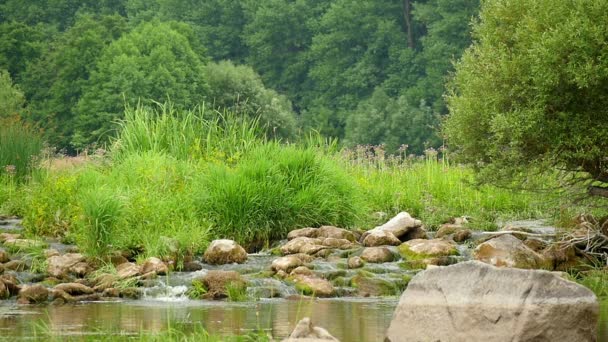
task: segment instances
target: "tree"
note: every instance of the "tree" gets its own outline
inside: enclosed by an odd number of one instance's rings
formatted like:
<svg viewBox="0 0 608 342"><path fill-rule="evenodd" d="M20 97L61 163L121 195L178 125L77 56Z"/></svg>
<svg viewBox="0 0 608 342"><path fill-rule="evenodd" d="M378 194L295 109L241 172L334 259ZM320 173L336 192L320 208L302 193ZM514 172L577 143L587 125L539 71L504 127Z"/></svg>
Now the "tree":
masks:
<svg viewBox="0 0 608 342"><path fill-rule="evenodd" d="M16 87L13 84L9 73L5 70L0 69L0 119L15 116L21 114L25 105L25 98L23 93Z"/></svg>
<svg viewBox="0 0 608 342"><path fill-rule="evenodd" d="M41 24L34 26L29 26L23 23L17 22L2 22L0 25L0 68L6 69L14 80L20 80L27 63L35 61L47 46L47 41L52 39L55 33L51 27Z"/></svg>
<svg viewBox="0 0 608 342"><path fill-rule="evenodd" d="M207 49L209 56L216 60L229 59L240 63L245 57L247 51L241 37L245 23L245 18L242 1L226 0L157 0L159 4L159 17L163 20L174 20L191 24L199 40Z"/></svg>
<svg viewBox="0 0 608 342"><path fill-rule="evenodd" d="M438 125L437 117L423 100L418 107L409 104L405 96L390 98L382 88L377 88L369 99L361 102L356 109L347 117L346 135L345 139L347 145L353 146L358 144L385 145L388 152L393 153L397 152L402 145L408 145L408 152L421 154L427 146L437 146L440 142L435 133Z"/></svg>
<svg viewBox="0 0 608 342"><path fill-rule="evenodd" d="M466 52L457 66L448 101L450 112L445 128L451 147L457 150L461 159L476 165L488 180L509 179L519 173L529 174L529 168L549 165L575 174L578 180L587 180L591 194L608 196L608 89L608 2L601 0L552 1L548 0L502 0L483 2L479 21L474 26L474 44Z"/></svg>
<svg viewBox="0 0 608 342"><path fill-rule="evenodd" d="M110 136L116 120L122 117L125 103L133 105L140 101L171 102L178 107L192 107L203 102L208 91L208 86L204 76L204 63L206 59L198 53L201 49L191 45L192 32L187 24L152 22L143 23L127 34L110 44L102 53L77 105L78 125L72 141L73 146L82 147L87 144L106 139Z"/></svg>
<svg viewBox="0 0 608 342"><path fill-rule="evenodd" d="M76 123L75 118L75 108L82 95L84 87L87 83L102 52L112 42L120 37L127 29L126 20L119 15L99 16L86 14L79 17L74 26L58 36L55 41L49 44L39 59L30 62L24 74L22 83L27 92L31 108L30 118L37 122L41 122L46 129L47 137L53 146L72 151L70 144Z"/></svg>
<svg viewBox="0 0 608 342"><path fill-rule="evenodd" d="M279 95L276 91L266 88L258 74L249 66L236 66L227 60L217 63L209 63L205 68L205 76L209 83L208 101L216 108L229 110L239 115L245 115L255 118L259 117L260 125L264 127L268 136L285 138L292 137L295 133L295 114L292 110L291 104L285 96Z"/></svg>

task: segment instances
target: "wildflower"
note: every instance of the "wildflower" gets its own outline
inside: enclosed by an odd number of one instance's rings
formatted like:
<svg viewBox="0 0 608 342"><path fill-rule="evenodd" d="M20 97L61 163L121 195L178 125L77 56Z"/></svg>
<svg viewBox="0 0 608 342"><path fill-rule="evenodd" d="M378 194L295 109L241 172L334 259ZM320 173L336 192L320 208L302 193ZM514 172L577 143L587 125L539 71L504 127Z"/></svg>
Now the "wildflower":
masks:
<svg viewBox="0 0 608 342"><path fill-rule="evenodd" d="M5 171L9 176L13 176L16 175L16 166L14 165L6 165L5 167Z"/></svg>

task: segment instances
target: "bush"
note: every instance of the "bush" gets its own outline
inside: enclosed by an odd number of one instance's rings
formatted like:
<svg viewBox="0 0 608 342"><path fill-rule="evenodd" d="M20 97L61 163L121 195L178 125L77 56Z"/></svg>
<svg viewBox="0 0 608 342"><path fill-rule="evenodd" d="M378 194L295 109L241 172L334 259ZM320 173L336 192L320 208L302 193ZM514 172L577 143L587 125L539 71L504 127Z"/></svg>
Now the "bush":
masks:
<svg viewBox="0 0 608 342"><path fill-rule="evenodd" d="M205 190L197 194L197 207L202 216L207 217L213 222L213 232L216 237L233 238L252 247L259 247L268 240L283 239L291 229L303 227L330 224L346 227L353 223L359 210L355 186L335 162L318 154L312 149L304 149L292 146L283 146L276 143L269 143L253 150L232 169L223 165L213 165L201 178L201 184L196 190Z"/></svg>

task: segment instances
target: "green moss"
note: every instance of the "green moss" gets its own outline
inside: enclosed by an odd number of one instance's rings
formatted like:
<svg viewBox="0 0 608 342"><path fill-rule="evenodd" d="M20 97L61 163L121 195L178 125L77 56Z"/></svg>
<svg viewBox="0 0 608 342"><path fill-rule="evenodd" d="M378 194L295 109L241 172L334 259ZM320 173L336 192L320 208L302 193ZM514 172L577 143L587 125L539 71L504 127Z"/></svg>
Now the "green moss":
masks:
<svg viewBox="0 0 608 342"><path fill-rule="evenodd" d="M426 269L427 265L427 264L422 261L422 260L408 260L401 262L398 264L400 268L402 268L406 270L418 270L422 269L422 270Z"/></svg>
<svg viewBox="0 0 608 342"><path fill-rule="evenodd" d="M398 247L399 253L405 260L422 260L437 257L444 256L446 255L435 254L431 254L417 253L411 250L407 243L403 243ZM459 255L458 250L454 247L448 255Z"/></svg>
<svg viewBox="0 0 608 342"><path fill-rule="evenodd" d="M394 281L391 281L379 278L368 277L357 275L351 279L351 286L357 289L359 294L363 296L393 296L399 294L401 291L401 287L399 283Z"/></svg>

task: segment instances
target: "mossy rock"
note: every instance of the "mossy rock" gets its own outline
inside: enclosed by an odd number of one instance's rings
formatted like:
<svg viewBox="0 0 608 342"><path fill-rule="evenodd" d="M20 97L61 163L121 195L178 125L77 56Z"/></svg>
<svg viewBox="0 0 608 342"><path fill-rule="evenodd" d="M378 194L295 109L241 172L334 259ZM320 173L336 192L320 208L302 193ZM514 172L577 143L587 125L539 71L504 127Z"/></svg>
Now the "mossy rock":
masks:
<svg viewBox="0 0 608 342"><path fill-rule="evenodd" d="M399 263L399 267L406 270L422 270L426 269L427 265L424 261L425 260L407 260Z"/></svg>
<svg viewBox="0 0 608 342"><path fill-rule="evenodd" d="M418 239L416 240L411 240L400 245L398 248L400 255L406 260L421 260L446 256L459 255L458 251L455 245L446 240L441 239L427 240Z"/></svg>
<svg viewBox="0 0 608 342"><path fill-rule="evenodd" d="M393 296L398 295L401 291L401 287L396 282L376 277L368 277L360 275L357 275L351 279L351 286L357 289L359 295L366 297L370 296L374 297L381 296Z"/></svg>
<svg viewBox="0 0 608 342"><path fill-rule="evenodd" d="M338 277L334 279L333 278L332 282L334 286L342 287L349 286L350 286L351 282L351 278L343 277Z"/></svg>

